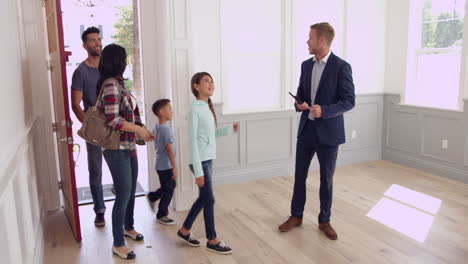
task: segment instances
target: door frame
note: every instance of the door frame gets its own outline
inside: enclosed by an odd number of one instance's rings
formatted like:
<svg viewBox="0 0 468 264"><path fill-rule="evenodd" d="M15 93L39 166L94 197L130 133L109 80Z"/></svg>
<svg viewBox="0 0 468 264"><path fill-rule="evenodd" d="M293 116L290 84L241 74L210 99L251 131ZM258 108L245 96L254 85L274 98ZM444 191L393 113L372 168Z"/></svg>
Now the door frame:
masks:
<svg viewBox="0 0 468 264"><path fill-rule="evenodd" d="M60 64L61 69L62 83L64 101L64 106L65 116L69 119L65 121L70 124L66 126L67 133L67 137L72 138L73 140L72 121L70 117L68 94L69 89L68 88L66 72L66 62L68 61L68 57L70 53L65 51L62 15L61 0L55 0L56 9L57 15L57 24L58 36L60 55ZM76 226L76 231L75 238L77 242L82 241L79 213L77 195L76 181L75 170L75 163L73 153L73 142L68 145L69 167L72 187L73 207Z"/></svg>
<svg viewBox="0 0 468 264"><path fill-rule="evenodd" d="M57 178L51 179L53 181L65 183L63 179L69 175L69 183L72 188L68 188L61 186L57 186L62 190L60 206L63 208L72 232L76 241L79 242L82 240L79 214L77 199L77 195L75 175L75 164L73 156L73 137L69 107L68 94L68 88L66 76L66 68L67 54L64 48L63 30L61 4L61 0L44 0L43 14L45 30L44 34L47 46L46 50L48 59L49 68L48 72L49 78L49 92L51 96L52 123L56 128L54 131L54 149L56 157ZM54 86L53 73L54 69L56 71L60 70L60 73L56 72L55 76L60 76L60 85ZM59 144L67 144L66 151L62 151L62 155L67 155L67 159L60 159L60 148L64 147ZM50 40L56 42L56 46L57 51L50 52L49 44ZM59 136L65 136L58 133L64 129L66 135L65 142L60 142ZM49 28L48 19L55 19L54 23L55 27ZM57 104L55 96L62 96L63 104L59 102ZM71 207L70 210L72 215L67 215L66 204ZM58 120L57 113L63 114L63 120ZM52 60L50 55L58 56L58 60ZM66 196L71 197L71 201L65 202ZM49 16L53 11L56 15ZM67 172L62 176L62 171ZM65 165L67 160L69 165ZM73 217L69 221L68 217ZM50 39L55 37L55 40ZM61 95L59 92L61 88Z"/></svg>

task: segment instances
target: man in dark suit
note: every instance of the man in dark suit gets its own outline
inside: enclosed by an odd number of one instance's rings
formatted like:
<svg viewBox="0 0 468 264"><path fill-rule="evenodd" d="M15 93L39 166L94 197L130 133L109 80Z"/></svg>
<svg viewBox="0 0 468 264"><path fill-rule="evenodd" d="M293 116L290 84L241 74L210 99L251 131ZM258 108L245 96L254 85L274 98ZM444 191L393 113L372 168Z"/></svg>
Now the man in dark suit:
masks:
<svg viewBox="0 0 468 264"><path fill-rule="evenodd" d="M291 215L288 220L279 226L280 231L285 232L301 225L306 198L306 180L311 160L316 152L320 166L320 188L319 192L320 202L320 213L318 217L319 228L329 239L336 240L338 236L330 224L333 182L333 178L339 145L345 143L345 137L343 113L353 108L355 104L355 97L351 66L345 61L333 54L330 49L334 36L334 30L329 23L319 23L311 26L307 43L309 48L309 53L315 56L302 63L300 80L297 92L296 111L302 112L297 139L294 191L291 204Z"/></svg>

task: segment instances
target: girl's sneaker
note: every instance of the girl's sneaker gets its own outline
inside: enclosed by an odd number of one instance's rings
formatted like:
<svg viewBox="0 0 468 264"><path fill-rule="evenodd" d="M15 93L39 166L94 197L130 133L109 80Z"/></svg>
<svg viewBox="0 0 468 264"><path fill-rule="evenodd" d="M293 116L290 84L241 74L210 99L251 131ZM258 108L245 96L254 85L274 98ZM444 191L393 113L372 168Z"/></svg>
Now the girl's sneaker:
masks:
<svg viewBox="0 0 468 264"><path fill-rule="evenodd" d="M198 247L200 246L200 242L194 238L193 238L191 233L188 235L184 235L179 231L177 233L178 237L179 237L184 240L187 244L194 247Z"/></svg>
<svg viewBox="0 0 468 264"><path fill-rule="evenodd" d="M173 220L166 216L164 216L160 218L157 218L157 222L164 225L173 225L175 223L174 220Z"/></svg>
<svg viewBox="0 0 468 264"><path fill-rule="evenodd" d="M212 251L216 253L223 254L230 254L232 253L232 249L226 245L225 245L223 241L221 241L216 244L217 245L212 245L207 242L206 246L208 250Z"/></svg>

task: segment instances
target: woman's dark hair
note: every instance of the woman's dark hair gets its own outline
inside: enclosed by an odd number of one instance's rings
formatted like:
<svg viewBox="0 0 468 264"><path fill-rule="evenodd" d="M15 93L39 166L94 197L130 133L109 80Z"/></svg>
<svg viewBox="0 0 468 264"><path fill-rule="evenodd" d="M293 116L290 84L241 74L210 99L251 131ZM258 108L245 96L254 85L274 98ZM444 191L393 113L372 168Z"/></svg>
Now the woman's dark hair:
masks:
<svg viewBox="0 0 468 264"><path fill-rule="evenodd" d="M124 77L123 79L123 74L127 65L126 62L127 55L126 54L125 48L122 47L116 44L109 44L103 49L101 53L100 60L98 68L100 74L100 78L97 84L96 92L98 96L99 95L101 87L105 80L109 78L115 78L123 83Z"/></svg>
<svg viewBox="0 0 468 264"><path fill-rule="evenodd" d="M213 80L212 76L209 73L205 72L198 72L192 77L191 82L191 90L193 94L197 99L199 95L199 93L195 88L195 84L199 84L203 77L208 76ZM212 103L211 98L208 98L208 104L211 112L212 112L215 122L216 128L218 124L217 121L217 117L215 112L214 107Z"/></svg>

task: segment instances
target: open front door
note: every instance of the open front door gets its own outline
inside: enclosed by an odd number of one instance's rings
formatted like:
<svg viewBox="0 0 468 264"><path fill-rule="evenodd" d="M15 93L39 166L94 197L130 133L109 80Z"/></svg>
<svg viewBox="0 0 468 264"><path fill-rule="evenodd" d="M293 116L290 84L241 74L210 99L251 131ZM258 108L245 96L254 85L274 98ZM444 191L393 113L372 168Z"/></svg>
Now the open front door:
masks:
<svg viewBox="0 0 468 264"><path fill-rule="evenodd" d="M62 16L60 0L45 0L45 9L47 32L50 72L52 87L55 117L55 126L61 181L62 199L64 210L76 240L81 242L81 234L77 198L75 176L75 167L72 150L73 145L72 122L70 118L67 81L66 76L66 68L67 55L64 49Z"/></svg>

